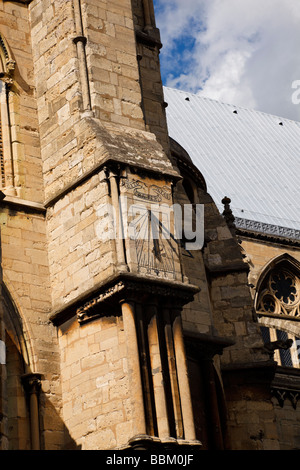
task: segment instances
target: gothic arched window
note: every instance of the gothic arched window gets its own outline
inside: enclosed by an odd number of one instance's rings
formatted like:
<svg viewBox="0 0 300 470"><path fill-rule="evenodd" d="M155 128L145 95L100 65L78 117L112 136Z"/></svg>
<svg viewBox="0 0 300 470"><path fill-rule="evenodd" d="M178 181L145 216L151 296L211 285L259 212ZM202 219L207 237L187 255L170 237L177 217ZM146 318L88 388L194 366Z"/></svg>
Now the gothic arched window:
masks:
<svg viewBox="0 0 300 470"><path fill-rule="evenodd" d="M258 299L257 306L257 312L268 314L279 314L295 316L295 317L300 316L300 280L292 270L285 268L278 267L278 268L271 271L265 280Z"/></svg>
<svg viewBox="0 0 300 470"><path fill-rule="evenodd" d="M280 366L300 368L300 263L289 255L284 254L270 262L261 275L256 288L257 289L255 307L264 342L267 348L274 347L274 358Z"/></svg>
<svg viewBox="0 0 300 470"><path fill-rule="evenodd" d="M256 296L255 305L256 311L259 316L263 315L270 316L282 316L291 318L300 319L300 262L286 253L274 259L266 266L261 275L256 287Z"/></svg>

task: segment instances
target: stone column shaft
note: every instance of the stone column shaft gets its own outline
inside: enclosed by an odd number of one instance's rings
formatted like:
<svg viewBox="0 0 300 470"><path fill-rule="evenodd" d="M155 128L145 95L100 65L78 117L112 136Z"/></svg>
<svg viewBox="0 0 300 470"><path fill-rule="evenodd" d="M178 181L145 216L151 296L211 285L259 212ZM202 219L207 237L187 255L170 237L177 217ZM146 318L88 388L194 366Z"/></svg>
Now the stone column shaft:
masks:
<svg viewBox="0 0 300 470"><path fill-rule="evenodd" d="M135 317L135 308L133 303L123 301L121 305L124 325L124 329L126 336L128 355L128 365L130 384L130 388L132 395L133 419L133 431L134 435L146 435L146 424L144 404L140 365L139 353L137 335Z"/></svg>
<svg viewBox="0 0 300 470"><path fill-rule="evenodd" d="M190 389L189 383L186 357L183 334L181 316L179 310L176 314L173 324L173 332L176 361L177 372L180 395L184 433L185 440L196 440L195 428L193 414Z"/></svg>
<svg viewBox="0 0 300 470"><path fill-rule="evenodd" d="M168 356L168 360L170 375L170 380L173 402L176 434L177 438L183 438L183 428L181 408L180 400L180 396L178 383L178 379L176 367L176 360L174 346L172 327L170 319L169 311L165 309L164 313L165 325L164 329L165 331L166 345Z"/></svg>
<svg viewBox="0 0 300 470"><path fill-rule="evenodd" d="M147 30L152 29L152 24L150 11L149 0L143 0L144 21L145 24L144 29Z"/></svg>
<svg viewBox="0 0 300 470"><path fill-rule="evenodd" d="M148 305L148 313L150 320L148 326L148 338L153 384L154 395L158 433L158 437L162 438L166 438L170 436L166 398L165 393L163 372L161 358L161 354L159 342L159 338L157 318L157 307L154 305Z"/></svg>
<svg viewBox="0 0 300 470"><path fill-rule="evenodd" d="M84 37L82 21L81 4L80 0L74 0L74 6L75 26L77 35L74 39L77 49L78 58L81 83L82 90L83 106L84 110L91 110L91 102L90 93L88 72L87 68L85 46L86 42L86 38Z"/></svg>
<svg viewBox="0 0 300 470"><path fill-rule="evenodd" d="M115 210L116 216L116 232L115 230L116 236L116 251L118 266L121 271L128 271L128 267L126 262L124 241L123 238L123 230L121 209L119 199L119 193L117 179L117 175L110 171L110 178L111 200L112 204Z"/></svg>
<svg viewBox="0 0 300 470"><path fill-rule="evenodd" d="M2 304L0 304L0 450L5 450L7 447L7 427L6 404L7 399L6 394L6 389L5 385L6 379L6 360L5 337L5 328L3 318ZM1 287L0 290L1 293Z"/></svg>
<svg viewBox="0 0 300 470"><path fill-rule="evenodd" d="M213 434L214 446L215 450L223 450L224 448L223 438L219 412L219 408L215 381L214 372L213 359L208 359L203 361L202 360L202 364L204 371L208 397L209 397L210 411L210 418L212 426Z"/></svg>
<svg viewBox="0 0 300 470"><path fill-rule="evenodd" d="M4 89L1 94L1 109L2 131L2 136L4 148L4 169L5 189L6 194L14 196L16 195L15 182L15 175L13 154L12 137L11 123L10 114L10 102L9 104L11 94L8 83L2 83L2 86Z"/></svg>
<svg viewBox="0 0 300 470"><path fill-rule="evenodd" d="M29 401L30 419L31 441L31 446L32 450L40 450L40 436L39 413L39 396L41 385L41 375L36 373L30 373L22 376L25 391L26 391Z"/></svg>

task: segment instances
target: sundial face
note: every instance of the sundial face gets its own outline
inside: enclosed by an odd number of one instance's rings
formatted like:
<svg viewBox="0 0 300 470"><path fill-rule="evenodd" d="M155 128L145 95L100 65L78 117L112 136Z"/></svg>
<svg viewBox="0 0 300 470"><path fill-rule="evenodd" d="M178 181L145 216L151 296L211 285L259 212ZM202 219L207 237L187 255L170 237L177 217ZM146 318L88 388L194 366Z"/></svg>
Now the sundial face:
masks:
<svg viewBox="0 0 300 470"><path fill-rule="evenodd" d="M127 249L129 261L133 264L138 273L158 277L162 277L170 279L176 279L181 277L181 271L179 257L179 246L174 235L174 216L172 212L172 199L171 186L164 182L160 182L144 179L142 180L132 175L123 181L121 194L126 195L127 209L127 222L128 226Z"/></svg>
<svg viewBox="0 0 300 470"><path fill-rule="evenodd" d="M162 274L174 274L175 268L174 256L177 257L177 247L175 242L169 229L170 220L167 221L167 225L165 226L161 219L161 214L157 212L153 208L145 211L136 222L132 229L136 229L135 245L137 258L137 262L140 272L144 271L148 274L153 274L157 275ZM162 219L168 218L168 214L164 213Z"/></svg>

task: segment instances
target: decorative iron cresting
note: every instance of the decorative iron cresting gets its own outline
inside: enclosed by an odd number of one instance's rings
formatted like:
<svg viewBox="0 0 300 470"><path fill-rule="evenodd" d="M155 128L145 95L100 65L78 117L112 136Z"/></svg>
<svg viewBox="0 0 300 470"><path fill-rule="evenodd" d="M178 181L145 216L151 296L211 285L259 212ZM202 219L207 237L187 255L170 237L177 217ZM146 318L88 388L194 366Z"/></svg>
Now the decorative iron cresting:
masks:
<svg viewBox="0 0 300 470"><path fill-rule="evenodd" d="M300 240L300 230L275 225L246 219L237 217L235 217L235 224L237 228L244 229L265 234L287 238L298 240Z"/></svg>

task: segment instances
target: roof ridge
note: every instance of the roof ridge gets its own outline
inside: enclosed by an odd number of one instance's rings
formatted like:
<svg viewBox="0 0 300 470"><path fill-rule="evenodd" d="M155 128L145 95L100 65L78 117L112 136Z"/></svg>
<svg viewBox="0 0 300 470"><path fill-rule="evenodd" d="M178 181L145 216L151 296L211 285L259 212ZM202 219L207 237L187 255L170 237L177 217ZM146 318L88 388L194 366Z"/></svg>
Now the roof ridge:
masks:
<svg viewBox="0 0 300 470"><path fill-rule="evenodd" d="M244 107L244 106L237 105L229 103L205 96L198 93L194 93L189 91L185 91L180 89L175 88L166 86L163 86L164 89L167 89L173 91L177 93L186 94L190 95L198 99L203 99L201 100L209 101L233 108L237 110L243 110L252 112L275 118L280 120L286 122L294 123L300 125L300 121L298 121L281 116L265 112L257 109Z"/></svg>

